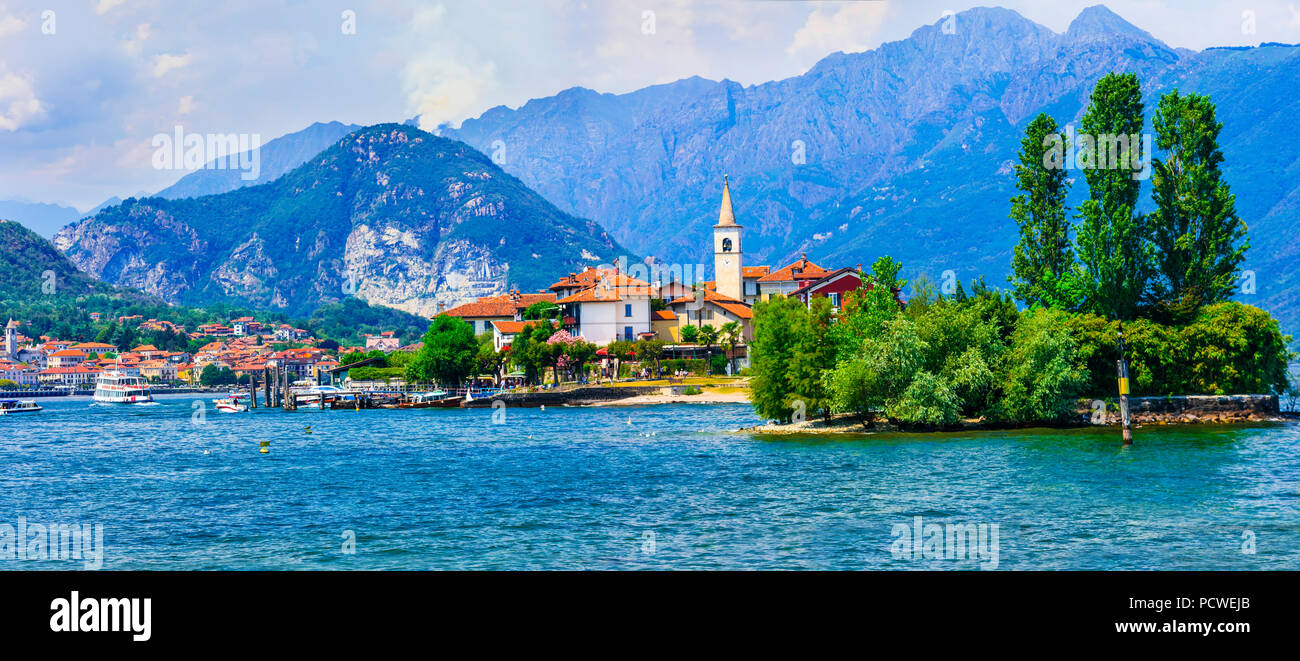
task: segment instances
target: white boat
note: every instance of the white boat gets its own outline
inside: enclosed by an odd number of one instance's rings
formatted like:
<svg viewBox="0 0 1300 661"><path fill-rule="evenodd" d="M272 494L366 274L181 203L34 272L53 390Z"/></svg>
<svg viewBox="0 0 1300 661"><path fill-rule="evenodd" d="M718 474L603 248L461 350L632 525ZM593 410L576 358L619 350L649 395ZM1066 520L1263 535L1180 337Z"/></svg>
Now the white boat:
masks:
<svg viewBox="0 0 1300 661"><path fill-rule="evenodd" d="M0 415L5 415L23 413L32 413L41 411L43 408L36 404L34 400L0 399Z"/></svg>
<svg viewBox="0 0 1300 661"><path fill-rule="evenodd" d="M217 410L223 413L236 413L248 411L249 407L246 395L235 393L231 393L227 398L220 398L212 400Z"/></svg>
<svg viewBox="0 0 1300 661"><path fill-rule="evenodd" d="M111 403L136 404L153 402L149 384L143 377L136 375L130 375L115 371L109 371L100 375L97 380L93 400L100 403Z"/></svg>

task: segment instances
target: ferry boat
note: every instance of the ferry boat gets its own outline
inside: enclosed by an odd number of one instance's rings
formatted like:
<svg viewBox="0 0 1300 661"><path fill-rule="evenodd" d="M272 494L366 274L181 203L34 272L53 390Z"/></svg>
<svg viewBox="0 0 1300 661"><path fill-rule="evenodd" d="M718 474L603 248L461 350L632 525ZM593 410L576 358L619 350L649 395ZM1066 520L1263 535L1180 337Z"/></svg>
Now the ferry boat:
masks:
<svg viewBox="0 0 1300 661"><path fill-rule="evenodd" d="M97 378L93 401L103 403L112 403L135 404L153 402L150 387L144 377L129 375L114 371L110 371L102 374Z"/></svg>
<svg viewBox="0 0 1300 661"><path fill-rule="evenodd" d="M247 396L239 393L231 393L228 397L215 399L212 401L219 412L226 413L236 413L248 411L249 407L247 400Z"/></svg>
<svg viewBox="0 0 1300 661"><path fill-rule="evenodd" d="M0 415L5 415L21 413L32 413L41 411L43 408L36 404L34 400L0 399Z"/></svg>

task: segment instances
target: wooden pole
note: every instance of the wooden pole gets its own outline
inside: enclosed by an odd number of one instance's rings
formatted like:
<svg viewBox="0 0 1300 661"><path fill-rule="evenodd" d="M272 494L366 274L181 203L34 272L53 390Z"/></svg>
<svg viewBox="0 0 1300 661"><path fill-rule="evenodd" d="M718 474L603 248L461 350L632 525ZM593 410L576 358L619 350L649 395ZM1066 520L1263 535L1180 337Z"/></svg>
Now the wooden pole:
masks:
<svg viewBox="0 0 1300 661"><path fill-rule="evenodd" d="M263 378L264 400L268 408L273 407L273 404L271 400L271 384L268 370L264 365L263 372Z"/></svg>
<svg viewBox="0 0 1300 661"><path fill-rule="evenodd" d="M249 381L250 409L256 409L258 405L257 398L257 384L254 372L250 371L248 375Z"/></svg>
<svg viewBox="0 0 1300 661"><path fill-rule="evenodd" d="M1125 447L1133 444L1128 397L1129 393L1129 381L1128 368L1125 354L1126 350L1123 338L1122 322L1118 331L1120 357L1117 362L1119 398L1122 429L1122 440Z"/></svg>

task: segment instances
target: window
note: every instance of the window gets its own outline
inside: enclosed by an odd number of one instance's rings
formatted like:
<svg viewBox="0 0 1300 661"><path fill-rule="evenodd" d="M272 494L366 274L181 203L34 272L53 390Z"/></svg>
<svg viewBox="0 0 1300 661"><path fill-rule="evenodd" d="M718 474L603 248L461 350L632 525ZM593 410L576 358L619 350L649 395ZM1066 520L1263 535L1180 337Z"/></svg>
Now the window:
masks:
<svg viewBox="0 0 1300 661"><path fill-rule="evenodd" d="M722 242L722 252L732 252L732 240L729 238L724 238Z"/></svg>
<svg viewBox="0 0 1300 661"><path fill-rule="evenodd" d="M625 304L625 308L624 315L626 317L632 317L632 304Z"/></svg>
<svg viewBox="0 0 1300 661"><path fill-rule="evenodd" d="M841 302L841 294L837 292L834 292L829 294L832 306L839 309Z"/></svg>
<svg viewBox="0 0 1300 661"><path fill-rule="evenodd" d="M628 341L632 341L634 335L632 326L624 326L624 340Z"/></svg>

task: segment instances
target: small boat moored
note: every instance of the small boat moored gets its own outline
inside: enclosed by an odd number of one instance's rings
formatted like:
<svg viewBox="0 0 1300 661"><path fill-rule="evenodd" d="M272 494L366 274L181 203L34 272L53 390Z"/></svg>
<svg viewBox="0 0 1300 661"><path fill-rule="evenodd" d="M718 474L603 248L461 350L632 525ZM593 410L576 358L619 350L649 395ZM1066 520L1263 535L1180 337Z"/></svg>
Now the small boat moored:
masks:
<svg viewBox="0 0 1300 661"><path fill-rule="evenodd" d="M33 400L0 399L0 415L5 415L23 413L32 413L41 411L43 409Z"/></svg>

